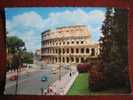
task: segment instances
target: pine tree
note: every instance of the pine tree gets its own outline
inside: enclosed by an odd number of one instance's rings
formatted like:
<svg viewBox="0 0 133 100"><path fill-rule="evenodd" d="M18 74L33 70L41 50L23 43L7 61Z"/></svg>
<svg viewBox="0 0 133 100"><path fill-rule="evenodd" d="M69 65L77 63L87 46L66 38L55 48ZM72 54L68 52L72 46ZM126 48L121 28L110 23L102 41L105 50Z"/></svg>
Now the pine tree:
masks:
<svg viewBox="0 0 133 100"><path fill-rule="evenodd" d="M101 49L100 50L100 54L99 58L100 58L102 63L104 66L108 66L108 65L110 61L109 57L109 53L111 49L111 44L112 46L111 41L112 43L111 38L111 33L112 29L111 31L112 27L112 14L111 16L112 12L112 8L107 8L106 14L105 18L106 17L103 23L102 28L101 27L103 37L99 38L101 39L99 40Z"/></svg>
<svg viewBox="0 0 133 100"><path fill-rule="evenodd" d="M127 10L123 9L115 8L114 11L113 25L111 37L113 42L112 41L112 46L110 54L111 54L110 58L111 60L110 65L112 70L113 76L112 76L114 81L115 79L116 81L116 82L119 86L122 85L130 85L126 83L128 83L128 49L127 38L128 26L127 28L128 17Z"/></svg>
<svg viewBox="0 0 133 100"><path fill-rule="evenodd" d="M107 8L106 15L106 17L103 23L102 27L101 31L102 30L103 37L100 38L100 44L101 50L100 59L103 64L104 68L103 70L105 71L105 75L110 82L111 82L110 86L112 87L117 86L115 87L122 86L129 86L128 75L128 63L127 40L127 27L128 17L127 10L125 10L117 8Z"/></svg>

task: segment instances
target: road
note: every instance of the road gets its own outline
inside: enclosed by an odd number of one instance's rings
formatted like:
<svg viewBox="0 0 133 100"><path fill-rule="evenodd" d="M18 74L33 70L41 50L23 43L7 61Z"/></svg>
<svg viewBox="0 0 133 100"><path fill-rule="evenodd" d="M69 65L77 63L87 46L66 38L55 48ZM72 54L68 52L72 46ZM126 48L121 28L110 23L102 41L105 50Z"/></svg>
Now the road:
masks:
<svg viewBox="0 0 133 100"><path fill-rule="evenodd" d="M28 75L26 74L19 75L18 82L18 87L17 94L28 95L40 95L41 93L41 88L46 89L47 89L48 85L53 83L57 80L59 79L59 73L55 74L53 74L51 70L52 68L52 66L48 66L43 69L38 69L35 71L29 73ZM15 93L16 83L16 81L10 81L8 78L6 81L6 87L5 94L12 95L16 94ZM61 76L65 75L65 72L66 74L69 70L62 68L61 69ZM41 81L41 77L44 76L45 74L48 78L48 81L43 82Z"/></svg>

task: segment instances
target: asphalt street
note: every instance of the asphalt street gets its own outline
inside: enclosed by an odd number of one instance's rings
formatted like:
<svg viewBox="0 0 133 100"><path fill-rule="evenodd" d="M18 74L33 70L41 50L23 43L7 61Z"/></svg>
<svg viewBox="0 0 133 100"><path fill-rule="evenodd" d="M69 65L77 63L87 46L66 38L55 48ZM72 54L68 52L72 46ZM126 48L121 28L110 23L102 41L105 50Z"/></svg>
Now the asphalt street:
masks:
<svg viewBox="0 0 133 100"><path fill-rule="evenodd" d="M35 71L28 73L30 74L25 74L19 75L18 81L18 85L17 94L24 95L41 95L41 88L46 89L48 88L46 87L50 86L48 85L54 83L55 81L59 79L59 73L52 73L52 66L48 66L43 69L39 69ZM16 81L12 81L8 79L6 81L6 85L5 94L10 95L16 95L15 92L16 85ZM61 76L64 76L69 70L64 68L61 68ZM41 81L41 77L44 76L44 75L48 77L48 80L46 81Z"/></svg>

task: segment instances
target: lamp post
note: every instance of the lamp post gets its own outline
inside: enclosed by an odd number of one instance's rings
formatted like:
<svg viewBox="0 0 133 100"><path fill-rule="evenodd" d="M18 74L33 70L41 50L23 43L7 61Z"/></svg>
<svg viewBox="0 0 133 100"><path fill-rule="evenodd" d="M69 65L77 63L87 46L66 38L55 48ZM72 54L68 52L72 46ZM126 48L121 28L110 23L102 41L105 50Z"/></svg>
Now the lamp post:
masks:
<svg viewBox="0 0 133 100"><path fill-rule="evenodd" d="M69 54L70 58L71 61L70 62L70 72L71 74L71 70L72 60L72 56L70 52L70 56Z"/></svg>
<svg viewBox="0 0 133 100"><path fill-rule="evenodd" d="M15 94L19 93L18 92L18 84L19 78L18 80L19 76L19 68L21 68L23 63L23 56L22 55L23 51L27 50L26 49L24 45L24 48L23 48L21 53L21 50L17 49L17 52L14 59L15 61L15 65L17 69L17 74L16 77L17 75L16 81L16 83Z"/></svg>
<svg viewBox="0 0 133 100"><path fill-rule="evenodd" d="M58 50L59 62L59 80L61 80L61 49L63 48L59 47ZM61 36L62 42L64 38L64 37L65 36Z"/></svg>
<svg viewBox="0 0 133 100"><path fill-rule="evenodd" d="M60 47L58 52L59 58L59 80L61 80L61 49Z"/></svg>

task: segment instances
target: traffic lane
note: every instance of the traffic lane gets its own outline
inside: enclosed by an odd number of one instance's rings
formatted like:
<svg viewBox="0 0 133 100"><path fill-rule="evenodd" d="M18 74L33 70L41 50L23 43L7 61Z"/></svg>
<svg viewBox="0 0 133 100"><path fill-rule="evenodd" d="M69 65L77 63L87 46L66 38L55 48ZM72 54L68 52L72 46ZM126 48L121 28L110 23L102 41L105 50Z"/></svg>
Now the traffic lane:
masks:
<svg viewBox="0 0 133 100"><path fill-rule="evenodd" d="M23 82L18 84L18 94L23 94L27 95L25 94L35 95L33 94L37 95L37 94L39 95L41 91L41 87L42 88L46 89L48 86L48 85L54 83L58 78L59 80L59 73L55 74L53 74L52 75L51 70L39 70L41 71L37 71L35 72L30 74L29 79L27 79L27 80ZM17 84L14 84L14 85L8 88L7 89L7 93L5 94L14 94L15 90L15 85ZM41 82L41 78L44 74L48 76L48 81L46 82ZM61 70L61 76L63 76L66 72L66 70L62 69Z"/></svg>
<svg viewBox="0 0 133 100"><path fill-rule="evenodd" d="M52 74L51 76L50 71L44 71L40 70L42 71L36 72L32 75L33 74L31 74L29 79L28 79L23 82L18 84L18 94L38 94L40 90L40 88L43 88L41 87L46 88L47 88L48 84L51 83L52 83ZM6 89L6 91L7 89L6 94L14 94L15 89L16 85L17 84L15 84L11 86ZM48 81L44 83L45 82L41 82L41 78L44 74L48 76Z"/></svg>
<svg viewBox="0 0 133 100"><path fill-rule="evenodd" d="M21 91L18 91L18 94L23 94L27 95L25 94L35 95L39 95L41 92L41 88L46 89L51 82L52 81L52 77L50 77L49 73L44 72L46 73L45 74L47 74L48 80L48 81L43 82L42 83L41 78L44 74L45 73L40 72L42 73L38 73L33 79L26 81L24 81L26 82L19 85L19 89L17 89Z"/></svg>
<svg viewBox="0 0 133 100"><path fill-rule="evenodd" d="M54 75L55 77L54 79L53 76L53 74L51 74L51 70L49 73L48 71L44 73L43 74L43 70L40 74L39 72L37 77L33 77L35 78L31 80L28 80L26 84L21 84L19 90L21 91L18 91L18 94L22 94L27 95L27 94L32 95L41 95L41 88L45 89L44 90L48 88L49 84L51 84L55 82L58 78L58 74L56 75ZM42 83L41 78L43 75L47 75L48 79L48 81L43 82ZM63 70L61 74L64 75L65 74ZM27 87L28 88L23 88L23 87Z"/></svg>
<svg viewBox="0 0 133 100"><path fill-rule="evenodd" d="M18 73L18 81L22 81L29 78L29 76L33 76L34 74L39 72L42 71L42 70L35 70L37 71L30 72L23 74ZM6 80L6 87L7 87L13 84L16 84L16 80L13 81L8 78ZM47 71L50 71L50 69L45 70ZM44 71L44 70L43 70L43 71Z"/></svg>

